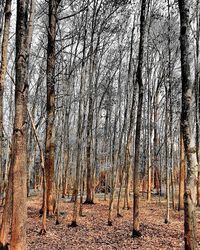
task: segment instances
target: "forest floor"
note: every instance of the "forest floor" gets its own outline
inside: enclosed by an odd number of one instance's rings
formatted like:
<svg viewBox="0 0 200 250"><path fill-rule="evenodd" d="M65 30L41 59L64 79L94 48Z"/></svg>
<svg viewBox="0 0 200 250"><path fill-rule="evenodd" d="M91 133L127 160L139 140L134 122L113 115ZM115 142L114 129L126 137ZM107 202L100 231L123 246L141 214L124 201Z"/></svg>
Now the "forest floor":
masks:
<svg viewBox="0 0 200 250"><path fill-rule="evenodd" d="M48 226L46 235L40 237L39 233L41 226L41 219L39 216L38 212L41 206L41 201L36 197L30 197L28 205L28 241L29 249L34 250L74 250L83 249L99 250L118 249L123 250L127 249L156 250L166 249L170 250L174 249L183 249L184 244L183 235L183 211L180 212L171 210L170 213L170 224L164 224L165 210L166 212L164 200L160 202L154 198L149 204L142 198L140 205L140 213L142 237L134 239L131 238L132 222L132 210L122 210L123 217L119 218L116 217L116 210L114 210L113 226L107 226L108 202L101 199L96 199L96 205L84 205L83 210L85 217L78 218L78 227L72 228L67 226L71 223L73 203L61 200L60 211L61 213L59 225L55 225L55 218L48 219L47 226ZM197 236L200 250L200 214L198 210L197 217Z"/></svg>
<svg viewBox="0 0 200 250"><path fill-rule="evenodd" d="M160 250L164 249L173 250L184 249L183 230L183 211L180 212L171 210L170 213L170 224L164 224L165 210L165 204L164 200L160 202L155 197L149 204L142 198L140 205L140 213L142 237L133 239L131 238L132 222L132 210L122 210L123 217L117 219L115 205L114 207L113 226L107 226L108 206L108 201L104 201L103 199L96 199L96 205L84 205L83 210L85 217L78 218L78 227L72 228L67 226L71 223L73 203L70 203L65 200L62 200L60 206L60 225L55 225L55 218L49 218L47 222L47 234L42 236L39 234L41 227L41 219L38 212L41 206L41 200L34 196L29 198L28 205L28 230L27 235L29 250L99 250L117 249L124 250L134 249L149 250ZM200 250L200 213L198 210L197 215L197 235L199 247Z"/></svg>

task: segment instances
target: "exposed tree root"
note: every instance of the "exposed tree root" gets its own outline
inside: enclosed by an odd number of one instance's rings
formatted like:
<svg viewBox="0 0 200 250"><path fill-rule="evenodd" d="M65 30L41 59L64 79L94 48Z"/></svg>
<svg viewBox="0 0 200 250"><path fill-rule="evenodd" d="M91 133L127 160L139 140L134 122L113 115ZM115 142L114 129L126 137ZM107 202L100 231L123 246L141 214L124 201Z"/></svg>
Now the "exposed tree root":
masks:
<svg viewBox="0 0 200 250"><path fill-rule="evenodd" d="M169 223L168 219L165 219L164 223L166 224L170 224Z"/></svg>
<svg viewBox="0 0 200 250"><path fill-rule="evenodd" d="M86 217L86 215L84 214L79 214L80 217Z"/></svg>
<svg viewBox="0 0 200 250"><path fill-rule="evenodd" d="M112 226L113 225L112 221L108 221L108 226Z"/></svg>
<svg viewBox="0 0 200 250"><path fill-rule="evenodd" d="M141 232L137 230L133 230L132 233L132 238L137 238L142 236Z"/></svg>
<svg viewBox="0 0 200 250"><path fill-rule="evenodd" d="M69 225L67 226L70 227L77 227L78 226L76 222L77 221L71 221L73 222Z"/></svg>
<svg viewBox="0 0 200 250"><path fill-rule="evenodd" d="M42 207L39 211L40 217L43 215L43 209Z"/></svg>
<svg viewBox="0 0 200 250"><path fill-rule="evenodd" d="M7 242L4 246L0 241L0 250L9 250L9 246L8 248L9 244Z"/></svg>
<svg viewBox="0 0 200 250"><path fill-rule="evenodd" d="M46 229L41 229L40 233L38 234L42 235L45 235L46 233Z"/></svg>
<svg viewBox="0 0 200 250"><path fill-rule="evenodd" d="M93 205L96 204L91 200L87 200L82 204L86 204Z"/></svg>

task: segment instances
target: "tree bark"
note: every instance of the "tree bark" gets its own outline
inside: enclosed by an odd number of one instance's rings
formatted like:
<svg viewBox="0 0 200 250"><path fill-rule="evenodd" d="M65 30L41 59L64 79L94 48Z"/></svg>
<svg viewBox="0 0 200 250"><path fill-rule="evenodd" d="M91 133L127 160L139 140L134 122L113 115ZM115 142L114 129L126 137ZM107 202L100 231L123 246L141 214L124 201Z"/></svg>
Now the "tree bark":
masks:
<svg viewBox="0 0 200 250"><path fill-rule="evenodd" d="M180 21L181 25L180 34L181 60L182 84L182 105L181 124L181 128L183 133L183 137L185 152L187 160L187 170L186 185L184 197L184 229L185 249L192 250L197 249L196 234L196 218L195 214L196 196L197 192L196 188L197 178L197 161L196 152L195 141L194 137L192 133L192 126L191 121L193 94L192 95L193 85L191 80L190 63L190 46L189 42L190 36L190 1L186 0L179 0Z"/></svg>
<svg viewBox="0 0 200 250"><path fill-rule="evenodd" d="M26 236L26 231L27 209L26 203L27 197L27 171L26 167L27 161L27 144L26 140L27 136L27 102L28 80L28 43L27 34L28 36L27 27L27 6L26 1L18 0L17 3L16 45L16 57L15 68L16 72L15 93L15 113L13 135L11 158L11 168L13 181L12 190L13 205L12 208L12 217L11 240L11 250L23 250L27 249Z"/></svg>
<svg viewBox="0 0 200 250"><path fill-rule="evenodd" d="M7 0L6 2L5 9L5 17L4 26L3 37L1 53L1 57L0 78L0 145L0 181L2 186L1 186L3 189L3 134L3 103L4 85L7 68L7 57L8 43L10 26L11 14L11 5L12 1L11 0ZM0 237L0 248L4 248L7 246L8 240L8 235L10 227L10 223L12 210L12 180L11 176L12 176L10 169L9 171L8 185L7 189L6 194L5 204L3 212L2 223Z"/></svg>
<svg viewBox="0 0 200 250"><path fill-rule="evenodd" d="M48 36L47 59L47 83L46 81L47 87L47 113L46 130L45 153L45 170L46 174L47 192L47 212L50 216L54 214L55 202L55 193L54 170L55 146L55 121L54 123L55 117L55 74L56 54L55 50L56 38L57 11L60 0L49 0L49 19Z"/></svg>
<svg viewBox="0 0 200 250"><path fill-rule="evenodd" d="M85 85L86 78L85 57L86 50L86 46L87 28L86 27L88 19L88 8L85 14L85 18L84 37L83 51L82 58L81 69L80 90L79 94L80 96L79 104L78 109L78 122L76 138L77 146L77 152L76 169L76 173L73 194L74 201L73 212L72 221L70 226L72 227L76 227L77 225L78 205L78 196L79 184L81 184L80 179L80 171L83 166L80 165L84 163L82 161L81 163L82 154L81 147L83 143L83 137L84 125L85 115L83 111L84 109L84 105L82 97ZM84 21L84 15L82 17ZM82 204L82 199L81 202Z"/></svg>
<svg viewBox="0 0 200 250"><path fill-rule="evenodd" d="M9 171L8 182L7 191L6 189L6 194L5 203L3 211L1 228L0 235L0 248L1 250L5 250L8 249L8 237L10 229L10 225L12 213L12 172L10 167Z"/></svg>
<svg viewBox="0 0 200 250"><path fill-rule="evenodd" d="M179 181L179 210L183 210L184 208L184 197L185 181L185 163L184 150L184 146L182 133L181 132L180 139L180 164Z"/></svg>
<svg viewBox="0 0 200 250"><path fill-rule="evenodd" d="M2 34L3 24L4 10L4 6L5 0L0 0L0 42L1 40Z"/></svg>
<svg viewBox="0 0 200 250"><path fill-rule="evenodd" d="M4 86L7 68L7 60L8 42L10 30L11 10L11 8L12 0L7 0L5 6L5 11L4 9L5 14L4 27L3 34L3 38L1 52L1 58L0 77L0 182L3 183L3 136L3 104Z"/></svg>
<svg viewBox="0 0 200 250"><path fill-rule="evenodd" d="M134 180L133 189L133 226L132 237L137 237L141 236L139 218L139 196L140 182L139 178L140 178L139 172L140 160L140 145L141 129L142 117L143 95L144 89L142 77L143 60L144 56L144 48L145 28L145 24L146 4L146 0L142 0L141 8L140 27L140 36L139 51L139 55L137 71L137 83L139 87L138 103L137 116L136 130L135 145L135 152L134 167L133 182Z"/></svg>

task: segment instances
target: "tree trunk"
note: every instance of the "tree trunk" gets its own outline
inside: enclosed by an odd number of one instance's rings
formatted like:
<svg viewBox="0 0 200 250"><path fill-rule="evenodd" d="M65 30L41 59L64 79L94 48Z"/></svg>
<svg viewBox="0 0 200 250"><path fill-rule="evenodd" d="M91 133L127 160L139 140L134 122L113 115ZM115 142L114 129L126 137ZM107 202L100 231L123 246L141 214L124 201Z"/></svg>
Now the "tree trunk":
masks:
<svg viewBox="0 0 200 250"><path fill-rule="evenodd" d="M147 201L150 202L151 200L152 181L152 174L151 157L151 126L152 128L151 123L151 99L150 86L150 82L148 85L148 112L147 116L148 122L148 161L147 159L148 163L147 162L148 166L148 177L147 194Z"/></svg>
<svg viewBox="0 0 200 250"><path fill-rule="evenodd" d="M6 75L7 67L7 57L8 43L10 27L11 13L11 6L12 0L6 0L5 11L5 18L4 25L3 38L1 52L1 58L0 77L0 181L3 185L3 138L4 140L3 131L3 102L4 88L4 84Z"/></svg>
<svg viewBox="0 0 200 250"><path fill-rule="evenodd" d="M190 63L190 15L190 1L186 0L179 0L180 19L181 27L180 32L181 60L182 82L182 105L181 124L181 128L183 133L183 137L185 152L187 160L187 170L186 185L184 197L184 229L185 249L192 250L197 249L196 234L196 218L195 214L196 196L197 192L196 188L197 174L197 162L195 142L192 132L191 116L192 112L192 97L193 84L191 80Z"/></svg>
<svg viewBox="0 0 200 250"><path fill-rule="evenodd" d="M139 172L140 160L140 144L141 130L142 116L142 112L144 89L142 77L143 60L144 54L144 49L145 27L145 20L146 4L146 0L142 0L141 8L140 27L140 38L139 51L139 55L137 73L136 78L137 76L137 83L139 87L138 105L137 114L136 132L135 143L135 157L134 161L133 182L134 180L133 189L133 226L132 237L137 237L141 236L139 218L139 200L140 182L139 178L140 178Z"/></svg>
<svg viewBox="0 0 200 250"><path fill-rule="evenodd" d="M7 57L8 43L10 26L11 14L11 5L12 1L11 0L7 0L6 2L5 9L5 17L4 26L3 37L1 53L1 58L0 79L0 145L0 178L1 186L3 189L3 134L3 103L4 85L7 68ZM8 186L7 188L6 195L5 204L3 212L2 223L0 237L0 248L6 248L8 241L8 235L10 227L11 216L12 210L12 178L11 170L9 170ZM2 191L0 188L0 192Z"/></svg>
<svg viewBox="0 0 200 250"><path fill-rule="evenodd" d="M83 106L83 100L80 98L79 103L78 112L78 122L76 138L77 148L76 170L76 173L73 193L74 197L73 215L72 218L71 227L75 227L77 226L78 200L78 194L80 179L80 171L81 165L79 165L84 163L82 162L81 164L81 156L82 154L81 147L83 143L83 137L84 125L85 115L83 111L84 110ZM85 86L86 73L85 64L85 59L86 43L87 29L85 25L84 34L84 35L83 56L81 66L81 70L80 89L80 97L83 95L83 91ZM88 16L88 10L87 8L85 19L85 24L87 24Z"/></svg>
<svg viewBox="0 0 200 250"><path fill-rule="evenodd" d="M3 24L4 10L4 6L5 0L0 0L0 40L1 42L2 34Z"/></svg>
<svg viewBox="0 0 200 250"><path fill-rule="evenodd" d="M12 212L11 244L11 250L22 250L27 249L26 238L26 231L27 209L26 203L27 197L27 171L26 167L27 161L27 141L27 102L28 80L28 53L27 10L27 6L26 1L18 0L17 4L16 45L16 57L15 68L16 72L15 93L15 113L13 135L11 158L11 168L13 181L12 190L13 201Z"/></svg>
<svg viewBox="0 0 200 250"><path fill-rule="evenodd" d="M1 227L0 236L0 248L1 250L5 250L8 249L8 238L10 227L11 218L12 214L12 172L10 167L9 173L7 191L6 189L6 194L5 203L3 211Z"/></svg>
<svg viewBox="0 0 200 250"><path fill-rule="evenodd" d="M170 217L169 210L170 212L170 171L168 161L168 155L169 157L168 148L168 90L166 85L165 90L166 99L165 106L165 139L165 159L166 177L166 201L167 199L166 208L165 223L169 223Z"/></svg>
<svg viewBox="0 0 200 250"><path fill-rule="evenodd" d="M156 189L157 194L159 194L160 190L160 186L158 174L159 170L158 165L158 157L157 153L158 149L158 128L157 130L158 124L157 126L158 118L158 96L159 90L157 87L154 99L154 148L153 146L154 152L154 169L155 171L154 186Z"/></svg>
<svg viewBox="0 0 200 250"><path fill-rule="evenodd" d="M69 153L68 149L64 149L64 171L62 183L62 198L66 198L65 197L67 193L67 181L68 169L68 165Z"/></svg>
<svg viewBox="0 0 200 250"><path fill-rule="evenodd" d="M184 149L183 136L181 132L180 137L180 163L179 180L179 210L183 210L184 208L184 197L185 181L185 164Z"/></svg>
<svg viewBox="0 0 200 250"><path fill-rule="evenodd" d="M112 165L111 174L111 187L110 194L109 205L108 222L108 226L112 226L112 222L113 220L112 216L113 212L113 206L115 194L116 184L116 171L117 173L116 164L116 156L115 149L116 133L115 133L117 125L118 118L117 117L117 113L115 110L114 132L113 139L112 141L112 135L111 137L110 135L112 142L110 142L110 146L113 148L110 148L110 152L111 158L110 156L110 161ZM110 113L111 115L111 112Z"/></svg>
<svg viewBox="0 0 200 250"><path fill-rule="evenodd" d="M47 60L47 114L46 131L45 154L45 170L46 174L47 192L47 212L51 217L54 213L55 203L55 189L54 174L55 140L55 121L54 123L55 117L55 71L56 55L55 48L57 15L57 11L60 0L49 0L49 20L48 37Z"/></svg>

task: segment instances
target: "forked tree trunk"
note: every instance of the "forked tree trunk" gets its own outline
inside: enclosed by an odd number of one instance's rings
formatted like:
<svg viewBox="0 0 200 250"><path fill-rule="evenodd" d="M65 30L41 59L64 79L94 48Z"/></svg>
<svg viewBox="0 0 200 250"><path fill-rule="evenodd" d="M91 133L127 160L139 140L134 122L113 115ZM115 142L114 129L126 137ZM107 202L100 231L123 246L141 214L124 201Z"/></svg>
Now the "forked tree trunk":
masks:
<svg viewBox="0 0 200 250"><path fill-rule="evenodd" d="M196 218L195 213L196 199L197 189L196 191L197 171L197 162L195 142L192 132L191 116L192 112L193 93L193 84L191 80L190 63L190 5L191 4L189 0L179 0L180 19L181 27L180 32L181 60L182 82L182 105L181 124L181 128L183 133L183 137L185 152L187 160L187 170L186 185L184 197L184 229L185 249L189 250L193 250L197 249L196 234Z"/></svg>

